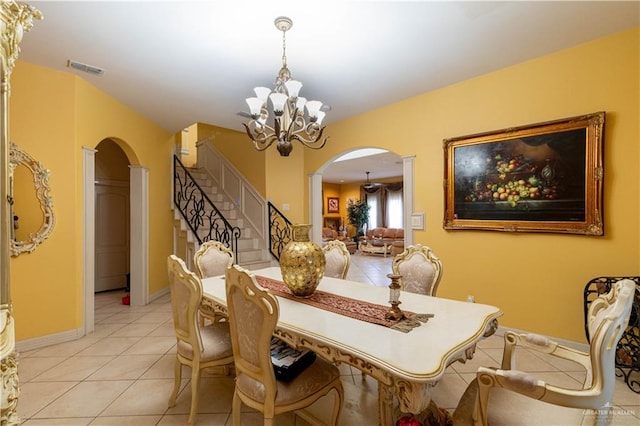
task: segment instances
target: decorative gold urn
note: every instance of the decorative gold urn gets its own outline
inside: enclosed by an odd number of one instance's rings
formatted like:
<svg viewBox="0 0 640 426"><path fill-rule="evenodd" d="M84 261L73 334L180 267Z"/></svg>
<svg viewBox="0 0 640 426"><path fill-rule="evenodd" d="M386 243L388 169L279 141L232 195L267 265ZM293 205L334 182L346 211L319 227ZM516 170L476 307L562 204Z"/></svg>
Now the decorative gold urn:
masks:
<svg viewBox="0 0 640 426"><path fill-rule="evenodd" d="M286 245L283 250L280 257L280 266L283 280L294 296L301 297L309 297L315 290L324 274L326 262L324 254L321 247L317 244L309 240L309 231L312 225L304 224L293 225L293 240Z"/></svg>

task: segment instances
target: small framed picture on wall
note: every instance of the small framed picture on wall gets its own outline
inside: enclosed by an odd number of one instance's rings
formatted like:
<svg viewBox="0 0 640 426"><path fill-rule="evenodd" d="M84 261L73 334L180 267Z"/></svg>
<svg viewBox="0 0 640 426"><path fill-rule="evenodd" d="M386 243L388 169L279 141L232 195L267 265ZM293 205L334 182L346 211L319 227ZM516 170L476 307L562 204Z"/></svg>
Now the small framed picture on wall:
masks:
<svg viewBox="0 0 640 426"><path fill-rule="evenodd" d="M330 213L339 213L339 198L335 197L328 197L327 200L327 212Z"/></svg>

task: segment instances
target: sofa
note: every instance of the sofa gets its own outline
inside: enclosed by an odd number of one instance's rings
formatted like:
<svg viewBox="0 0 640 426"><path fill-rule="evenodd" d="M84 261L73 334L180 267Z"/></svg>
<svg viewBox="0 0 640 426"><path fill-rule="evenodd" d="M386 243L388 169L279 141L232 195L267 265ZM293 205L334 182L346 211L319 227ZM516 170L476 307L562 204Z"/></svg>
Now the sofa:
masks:
<svg viewBox="0 0 640 426"><path fill-rule="evenodd" d="M359 248L362 253L373 254L382 254L386 257L385 255L404 251L404 229L400 228L392 228L378 227L367 231L365 235L361 236L359 240L360 244Z"/></svg>
<svg viewBox="0 0 640 426"><path fill-rule="evenodd" d="M334 240L342 241L345 245L350 254L354 254L357 248L357 244L349 238L345 236L339 235L337 231L333 228L323 227L322 232L322 243L323 247L327 242Z"/></svg>

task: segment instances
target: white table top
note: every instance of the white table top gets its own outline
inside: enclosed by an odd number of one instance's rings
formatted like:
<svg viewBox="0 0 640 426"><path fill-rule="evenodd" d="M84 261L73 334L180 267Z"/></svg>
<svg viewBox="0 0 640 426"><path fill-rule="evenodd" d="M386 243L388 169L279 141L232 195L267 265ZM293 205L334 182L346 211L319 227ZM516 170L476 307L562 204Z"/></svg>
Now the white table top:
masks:
<svg viewBox="0 0 640 426"><path fill-rule="evenodd" d="M277 297L280 307L278 328L313 339L317 343L325 344L367 361L392 374L415 382L432 383L440 379L446 367L483 337L491 322L502 315L500 309L487 305L457 301L405 292L400 292L401 309L417 313L431 313L435 316L408 333L354 319L282 297ZM328 277L324 277L317 289L320 290L389 307L389 289L382 287L375 287L368 284ZM212 277L202 280L204 297L226 307L224 277ZM282 280L278 266L252 271L256 275Z"/></svg>

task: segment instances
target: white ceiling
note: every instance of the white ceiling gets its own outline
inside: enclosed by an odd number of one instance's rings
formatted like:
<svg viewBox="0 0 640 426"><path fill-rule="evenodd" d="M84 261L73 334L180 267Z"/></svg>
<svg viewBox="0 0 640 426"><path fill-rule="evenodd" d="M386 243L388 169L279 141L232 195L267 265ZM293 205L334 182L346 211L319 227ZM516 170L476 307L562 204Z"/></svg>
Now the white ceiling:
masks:
<svg viewBox="0 0 640 426"><path fill-rule="evenodd" d="M285 15L293 19L294 26L287 34L287 62L294 78L303 82L301 95L331 105L324 124L329 124L369 110L581 43L640 24L640 1L539 2L519 1L504 2L364 1L233 1L66 1L27 1L45 15L23 39L20 59L52 68L78 74L95 86L173 133L195 122L202 122L241 131L243 119L237 112L248 111L244 99L253 95L253 86L272 86L281 64L283 34L272 24L276 16ZM105 75L95 76L66 68L69 59L103 68ZM362 165L357 173L363 176L365 169L376 165ZM331 178L337 182L344 177L336 175ZM371 179L379 176L371 168Z"/></svg>

